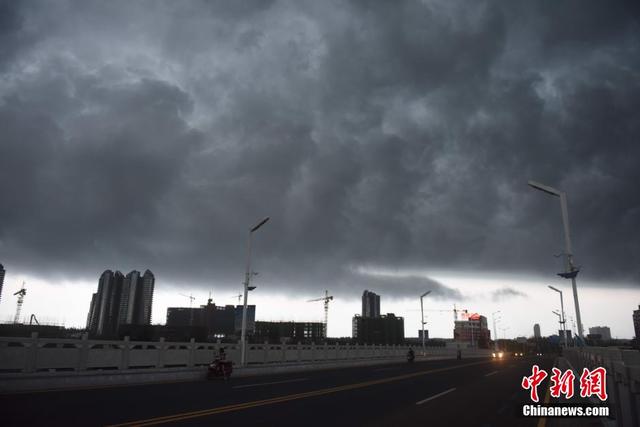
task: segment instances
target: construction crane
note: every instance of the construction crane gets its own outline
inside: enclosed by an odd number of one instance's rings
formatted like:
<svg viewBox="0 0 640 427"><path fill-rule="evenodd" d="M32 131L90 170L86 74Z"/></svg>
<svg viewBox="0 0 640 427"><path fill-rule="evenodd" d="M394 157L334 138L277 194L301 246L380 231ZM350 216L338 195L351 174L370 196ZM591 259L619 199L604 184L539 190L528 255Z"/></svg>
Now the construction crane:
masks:
<svg viewBox="0 0 640 427"><path fill-rule="evenodd" d="M25 295L26 295L25 282L23 281L21 289L14 293L13 295L17 295L18 296L16 313L14 319L14 324L15 324L19 323L20 315Z"/></svg>
<svg viewBox="0 0 640 427"><path fill-rule="evenodd" d="M243 296L243 294L239 294L237 295L233 295L232 298L237 298L238 300L238 305L240 305L242 296Z"/></svg>
<svg viewBox="0 0 640 427"><path fill-rule="evenodd" d="M324 338L327 338L328 316L329 305L329 301L333 300L333 296L328 295L328 290L325 290L325 296L321 298L312 299L307 301L308 302L324 301L324 314L325 312L324 321Z"/></svg>
<svg viewBox="0 0 640 427"><path fill-rule="evenodd" d="M189 298L190 302L190 326L193 326L193 313L192 304L195 299L196 298L191 295L193 294L188 295L180 293L180 295L185 297Z"/></svg>
<svg viewBox="0 0 640 427"><path fill-rule="evenodd" d="M468 314L468 310L466 309L457 309L455 305L454 306L453 310L449 309L426 309L423 311L438 312L444 312L449 313L453 312L453 314L454 322L458 320L458 313Z"/></svg>

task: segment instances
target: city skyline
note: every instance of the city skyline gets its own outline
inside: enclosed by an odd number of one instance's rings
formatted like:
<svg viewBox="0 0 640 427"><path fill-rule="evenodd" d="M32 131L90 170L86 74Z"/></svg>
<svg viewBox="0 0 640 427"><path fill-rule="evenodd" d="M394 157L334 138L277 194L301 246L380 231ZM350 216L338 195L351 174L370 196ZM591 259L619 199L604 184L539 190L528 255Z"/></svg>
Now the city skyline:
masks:
<svg viewBox="0 0 640 427"><path fill-rule="evenodd" d="M558 303L545 292L547 281L532 281L521 284L524 295L514 296L507 290L514 279L496 277L489 281L477 280L447 276L437 276L440 281L466 295L465 299L425 298L425 312L426 328L432 338L452 338L454 303L459 310L466 309L489 317L496 310L502 310L504 322L511 325L506 337L532 336L533 324L540 323L543 337L557 333L558 328L557 317L550 311L559 309ZM52 285L34 278L20 276L20 286L25 279L29 291L26 297L22 314L27 321L30 314L35 312L41 322L63 324L84 328L91 295L96 290L96 283L72 283ZM614 338L630 338L634 337L632 313L638 306L634 302L636 290L620 290L616 293L600 293L594 288L587 287L584 292L583 312L586 317L585 329L604 324L610 326ZM323 320L322 304L310 305L304 297L285 296L274 293L269 296L268 286L264 286L265 294L252 292L250 302L259 306L256 321L291 321L318 322ZM194 306L204 304L212 290L212 297L217 304L237 304L237 295L222 288L217 292L214 288L195 291L191 288L166 283L160 279L162 284L155 286L152 324L164 324L167 307L188 307L188 300L180 293L194 293ZM352 316L362 310L362 293L358 297L338 296L332 301L329 311L329 336L350 336ZM379 291L383 300L381 313L390 312L405 318L405 336L410 337L418 336L420 309L419 298L396 298ZM0 321L12 322L15 312L15 299L0 303ZM575 319L571 308L565 308L568 329L575 330L571 323ZM621 310L600 310L603 304L608 306L617 305ZM69 307L62 311L65 300ZM48 300L42 300L43 293L48 296ZM62 287L63 292L52 292ZM499 337L503 337L503 332L498 330ZM556 286L563 287L561 280ZM442 310L435 313L429 310ZM628 306L628 312L623 308Z"/></svg>

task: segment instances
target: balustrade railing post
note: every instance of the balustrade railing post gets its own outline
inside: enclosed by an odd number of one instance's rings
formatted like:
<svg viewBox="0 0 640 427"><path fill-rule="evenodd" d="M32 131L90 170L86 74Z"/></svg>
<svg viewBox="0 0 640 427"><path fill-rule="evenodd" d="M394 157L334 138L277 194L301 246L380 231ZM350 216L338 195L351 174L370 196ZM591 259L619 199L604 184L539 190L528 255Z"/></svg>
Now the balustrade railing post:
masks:
<svg viewBox="0 0 640 427"><path fill-rule="evenodd" d="M38 332L32 332L25 360L25 365L24 372L35 372L37 364L37 359L38 349L39 345Z"/></svg>
<svg viewBox="0 0 640 427"><path fill-rule="evenodd" d="M158 356L157 367L161 368L164 367L166 358L166 354L167 348L165 344L165 339L166 338L162 337L159 339L158 350Z"/></svg>
<svg viewBox="0 0 640 427"><path fill-rule="evenodd" d="M76 371L83 371L87 369L88 363L89 346L88 339L88 333L83 333L82 336L80 345L78 349L78 355L77 362Z"/></svg>
<svg viewBox="0 0 640 427"><path fill-rule="evenodd" d="M119 368L119 369L124 370L128 369L129 368L130 358L130 338L129 336L125 336L123 341L121 345L121 362Z"/></svg>
<svg viewBox="0 0 640 427"><path fill-rule="evenodd" d="M196 352L195 338L191 338L189 343L188 350L188 357L187 366L190 367L194 367L195 361L195 350Z"/></svg>

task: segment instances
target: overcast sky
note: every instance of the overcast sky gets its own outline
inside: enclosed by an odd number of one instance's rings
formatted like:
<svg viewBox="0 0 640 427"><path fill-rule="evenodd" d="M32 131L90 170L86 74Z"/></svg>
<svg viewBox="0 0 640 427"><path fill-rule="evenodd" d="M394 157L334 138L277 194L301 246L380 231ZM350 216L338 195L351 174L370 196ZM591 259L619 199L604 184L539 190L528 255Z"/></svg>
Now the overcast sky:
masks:
<svg viewBox="0 0 640 427"><path fill-rule="evenodd" d="M157 294L173 287L205 293L210 289L233 295L242 280L248 228L266 215L272 220L254 235L254 264L260 289L272 296L321 296L324 290L353 303L366 287L398 301L431 289L442 302L470 300L470 292L442 277L485 279L507 274L511 282L491 288L492 301L516 304L526 296L525 281L552 279L562 267L563 240L558 200L526 186L530 178L566 191L580 286L620 295L620 304L640 305L640 291L635 299L621 296L640 289L640 12L638 2L568 1L396 1L392 2L272 1L85 1L1 1L0 10L0 261L7 270L7 286L18 287L18 277L28 277L54 288L70 282L91 284L79 310L84 317L100 273L106 269L154 271ZM14 301L5 291L0 312L12 313Z"/></svg>

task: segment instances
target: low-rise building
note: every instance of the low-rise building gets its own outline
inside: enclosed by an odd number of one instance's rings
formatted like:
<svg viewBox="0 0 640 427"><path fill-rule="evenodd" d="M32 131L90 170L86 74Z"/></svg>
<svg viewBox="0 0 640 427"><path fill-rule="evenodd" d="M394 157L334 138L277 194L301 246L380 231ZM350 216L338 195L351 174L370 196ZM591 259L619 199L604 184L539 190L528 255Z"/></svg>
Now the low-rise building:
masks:
<svg viewBox="0 0 640 427"><path fill-rule="evenodd" d="M598 335L600 336L600 340L605 341L610 341L611 339L611 335L610 328L606 326L597 326L589 328L589 334L592 335Z"/></svg>
<svg viewBox="0 0 640 427"><path fill-rule="evenodd" d="M456 320L454 326L454 341L469 343L471 346L481 348L489 348L491 337L490 331L487 326L487 320L485 316L475 313L468 316L466 320Z"/></svg>

